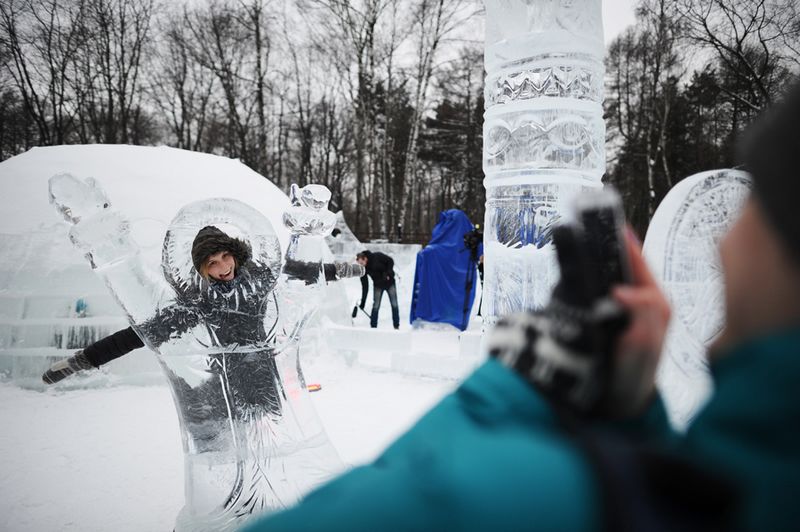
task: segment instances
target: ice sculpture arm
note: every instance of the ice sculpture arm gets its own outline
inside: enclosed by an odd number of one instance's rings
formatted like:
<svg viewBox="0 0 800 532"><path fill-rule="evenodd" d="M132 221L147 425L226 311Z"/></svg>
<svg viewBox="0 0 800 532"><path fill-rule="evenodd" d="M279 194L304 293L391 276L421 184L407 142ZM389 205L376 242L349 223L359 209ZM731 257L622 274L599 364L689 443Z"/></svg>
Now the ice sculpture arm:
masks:
<svg viewBox="0 0 800 532"><path fill-rule="evenodd" d="M139 250L130 236L130 223L123 215L111 208L111 203L102 188L91 178L81 180L67 173L53 176L49 181L50 201L72 226L69 239L83 252L93 268L104 280L133 323L141 323L152 317L155 309L174 296L172 291L159 272L148 269L142 261Z"/></svg>

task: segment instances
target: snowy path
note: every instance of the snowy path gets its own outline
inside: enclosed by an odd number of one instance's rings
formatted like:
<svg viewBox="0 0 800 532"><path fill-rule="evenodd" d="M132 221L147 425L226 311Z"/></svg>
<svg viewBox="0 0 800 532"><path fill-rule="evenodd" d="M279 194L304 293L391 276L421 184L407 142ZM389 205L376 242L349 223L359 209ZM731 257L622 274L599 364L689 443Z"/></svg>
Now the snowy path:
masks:
<svg viewBox="0 0 800 532"><path fill-rule="evenodd" d="M80 531L169 531L183 502L183 468L180 438L172 400L167 386L124 387L40 393L0 383L0 521L0 530L7 532ZM323 390L312 395L319 414L343 460L351 464L370 460L454 386L455 382L408 377L347 367L335 361L317 361L306 369L307 383L321 382Z"/></svg>

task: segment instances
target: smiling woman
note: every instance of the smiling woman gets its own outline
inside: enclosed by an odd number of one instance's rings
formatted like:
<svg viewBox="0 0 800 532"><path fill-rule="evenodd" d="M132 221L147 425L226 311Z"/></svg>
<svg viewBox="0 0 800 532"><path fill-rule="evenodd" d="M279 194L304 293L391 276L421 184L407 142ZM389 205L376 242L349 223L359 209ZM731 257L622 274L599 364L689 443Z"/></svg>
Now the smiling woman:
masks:
<svg viewBox="0 0 800 532"><path fill-rule="evenodd" d="M192 244L192 261L196 270L207 280L229 281L234 278L240 266L247 262L251 254L248 244L241 240L230 237L221 230L214 226L206 226L199 231Z"/></svg>
<svg viewBox="0 0 800 532"><path fill-rule="evenodd" d="M230 280L235 276L236 262L233 256L228 251L224 251L212 255L201 268L200 273L205 277L223 281Z"/></svg>

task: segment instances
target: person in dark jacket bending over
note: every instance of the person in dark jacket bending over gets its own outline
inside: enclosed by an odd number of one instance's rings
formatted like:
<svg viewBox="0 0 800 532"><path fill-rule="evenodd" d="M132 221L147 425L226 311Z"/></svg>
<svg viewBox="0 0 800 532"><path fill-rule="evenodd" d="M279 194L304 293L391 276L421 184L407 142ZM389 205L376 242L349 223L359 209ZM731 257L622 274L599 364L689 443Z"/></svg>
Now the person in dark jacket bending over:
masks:
<svg viewBox="0 0 800 532"><path fill-rule="evenodd" d="M372 329L377 327L379 311L384 291L388 294L391 306L394 330L399 328L399 311L395 281L394 262L392 258L384 253L365 250L357 254L357 263L366 268L366 273L373 279L373 304L370 322ZM359 308L364 309L368 290L368 283L366 275L361 277L362 289L362 296Z"/></svg>
<svg viewBox="0 0 800 532"><path fill-rule="evenodd" d="M192 261L196 270L206 282L210 291L230 292L242 272L246 271L248 277L275 277L274 273L257 268L251 261L250 248L246 242L229 236L215 226L206 226L199 231L192 244ZM144 347L144 343L131 326L110 335L76 352L73 356L55 363L41 376L45 384L53 384L81 370L95 369L138 348ZM166 339L180 328L187 329L194 325L193 314L181 317L178 308L173 312L165 312L160 323L142 324L149 330L156 328L163 329L154 335ZM318 272L318 264L306 263L287 259L283 269L291 278L311 281ZM362 267L345 263L335 263L323 265L326 282L361 274ZM257 325L240 323L239 330L232 330L222 334L240 336L249 330L259 330ZM234 319L225 320L229 330L233 325ZM251 313L239 312L240 317ZM215 309L205 309L213 314ZM199 298L205 301L210 298Z"/></svg>

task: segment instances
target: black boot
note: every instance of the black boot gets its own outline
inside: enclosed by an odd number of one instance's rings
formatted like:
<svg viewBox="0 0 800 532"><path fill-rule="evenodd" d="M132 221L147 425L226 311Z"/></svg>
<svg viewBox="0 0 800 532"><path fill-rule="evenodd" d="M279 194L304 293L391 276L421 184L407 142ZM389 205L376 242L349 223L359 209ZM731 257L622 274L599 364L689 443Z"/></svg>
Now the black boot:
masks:
<svg viewBox="0 0 800 532"><path fill-rule="evenodd" d="M53 384L60 381L78 371L91 369L95 368L84 354L82 350L78 350L73 356L55 363L42 375L43 382L47 384Z"/></svg>

